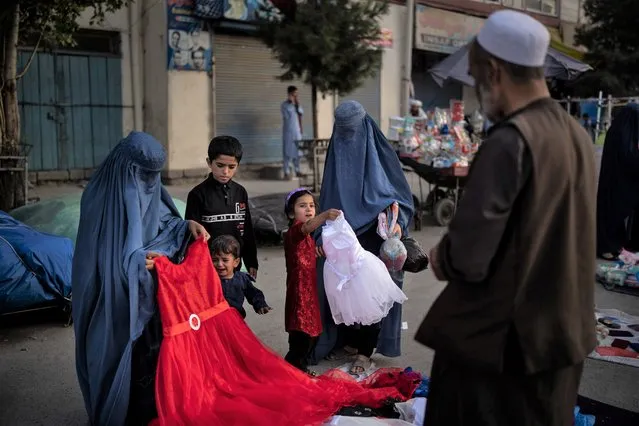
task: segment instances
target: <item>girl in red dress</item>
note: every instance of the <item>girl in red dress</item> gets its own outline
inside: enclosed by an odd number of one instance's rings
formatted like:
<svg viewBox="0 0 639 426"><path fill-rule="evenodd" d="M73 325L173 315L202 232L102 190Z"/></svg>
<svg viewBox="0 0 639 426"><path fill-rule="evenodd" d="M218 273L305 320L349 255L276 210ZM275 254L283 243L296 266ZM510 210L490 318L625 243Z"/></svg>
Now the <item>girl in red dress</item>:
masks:
<svg viewBox="0 0 639 426"><path fill-rule="evenodd" d="M289 350L285 358L289 363L303 371L308 372L308 359L322 331L322 323L320 314L316 278L316 243L310 234L328 220L335 220L340 214L340 210L330 209L316 216L315 203L311 192L304 188L299 188L290 192L285 201L285 212L290 221L289 228L285 237L285 252L287 272L287 285L285 309L285 328L289 335Z"/></svg>

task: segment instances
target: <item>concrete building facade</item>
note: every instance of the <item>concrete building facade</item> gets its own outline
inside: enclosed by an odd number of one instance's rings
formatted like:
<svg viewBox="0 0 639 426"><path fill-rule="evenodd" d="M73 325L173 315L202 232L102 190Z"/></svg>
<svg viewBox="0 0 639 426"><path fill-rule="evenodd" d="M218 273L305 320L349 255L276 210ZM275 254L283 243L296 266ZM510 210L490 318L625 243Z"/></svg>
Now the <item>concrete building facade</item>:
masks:
<svg viewBox="0 0 639 426"><path fill-rule="evenodd" d="M86 11L80 20L82 42L74 49L55 52L38 52L19 89L22 117L22 132L25 143L33 146L30 157L32 181L85 179L122 136L135 129L151 133L166 146L168 155L165 176L168 180L201 177L206 171L206 150L209 140L217 134L235 134L246 145L246 169L278 164L281 153L279 108L286 95L286 83L276 80L279 66L266 47L240 25L217 25L202 37L209 37L214 63L212 71L177 71L167 66L167 47L170 41L167 26L167 3L189 4L190 0L137 0L128 7L109 15L98 28L90 24L91 11ZM428 68L474 36L490 11L506 7L521 9L532 14L551 29L556 43L573 46L575 28L583 17L580 0L415 0L417 2L393 1L388 14L380 22L386 41L380 73L354 92L341 99L331 96L319 97L318 108L319 137L329 138L332 130L334 109L341 100L357 98L386 132L390 118L400 114L407 101L404 97L408 69L418 99L422 99L426 106L445 106L450 98L463 98L469 111L477 107L473 90L455 85L440 88L429 81ZM303 136L312 137L310 90L299 82L292 82L300 88L301 101L306 113ZM21 64L26 63L31 52L26 47L21 53Z"/></svg>

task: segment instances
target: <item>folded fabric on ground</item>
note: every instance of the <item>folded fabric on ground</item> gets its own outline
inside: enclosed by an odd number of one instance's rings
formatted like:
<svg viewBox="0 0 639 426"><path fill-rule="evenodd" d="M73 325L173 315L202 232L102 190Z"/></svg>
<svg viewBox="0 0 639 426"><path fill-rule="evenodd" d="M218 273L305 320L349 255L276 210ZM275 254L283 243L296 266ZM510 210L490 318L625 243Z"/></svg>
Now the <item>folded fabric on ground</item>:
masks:
<svg viewBox="0 0 639 426"><path fill-rule="evenodd" d="M58 305L64 307L70 303L71 289L71 268L73 252L73 245L71 240L39 232L14 219L6 213L0 211L0 315L38 307Z"/></svg>
<svg viewBox="0 0 639 426"><path fill-rule="evenodd" d="M595 349L589 356L591 358L621 364L629 365L635 367L639 367L639 317L630 315L615 309L596 309L598 346Z"/></svg>

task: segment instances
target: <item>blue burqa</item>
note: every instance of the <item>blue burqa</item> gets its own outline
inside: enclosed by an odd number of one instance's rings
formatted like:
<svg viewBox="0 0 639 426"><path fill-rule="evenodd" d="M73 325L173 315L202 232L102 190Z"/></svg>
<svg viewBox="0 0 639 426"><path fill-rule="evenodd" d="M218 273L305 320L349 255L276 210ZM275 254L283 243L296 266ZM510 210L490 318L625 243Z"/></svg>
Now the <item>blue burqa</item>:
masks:
<svg viewBox="0 0 639 426"><path fill-rule="evenodd" d="M181 219L171 198L161 184L160 173L165 162L165 151L156 139L145 133L133 132L117 145L93 175L82 196L80 219L72 271L72 303L76 345L76 368L87 411L92 424L101 426L124 425L127 414L130 392L132 347L156 308L156 285L152 276L145 268L145 254L150 251L171 256L178 251L185 237L187 222Z"/></svg>
<svg viewBox="0 0 639 426"><path fill-rule="evenodd" d="M327 154L320 196L320 210L324 211L331 208L342 210L346 219L358 236L377 224L378 214L383 211L395 201L399 202L400 210L399 222L403 235L407 235L408 229L414 211L412 193L401 166L398 156L377 125L357 101L348 101L339 105L335 112L335 123ZM338 333L330 313L324 292L323 275L324 259L319 259L318 264L318 286L324 330L319 340L313 357L315 362L325 357L334 348L338 341ZM395 357L401 354L400 340L401 326L401 305L396 304L384 320L378 341L377 352L386 356ZM403 282L403 272L390 275L401 289Z"/></svg>

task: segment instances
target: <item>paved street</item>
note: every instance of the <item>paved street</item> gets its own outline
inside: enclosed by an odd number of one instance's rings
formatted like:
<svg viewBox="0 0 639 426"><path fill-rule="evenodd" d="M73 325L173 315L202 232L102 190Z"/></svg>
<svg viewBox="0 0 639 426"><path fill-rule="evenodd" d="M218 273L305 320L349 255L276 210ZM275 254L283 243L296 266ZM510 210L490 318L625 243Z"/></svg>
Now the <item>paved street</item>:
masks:
<svg viewBox="0 0 639 426"><path fill-rule="evenodd" d="M32 324L10 324L0 328L0 425L20 426L35 425L70 426L88 424L75 374L73 328L65 328L61 322L51 321ZM409 366L428 373L432 359L432 352L413 341L413 336L426 311L443 288L443 284L436 282L429 270L417 275L407 274L404 288L409 299L404 306L404 321L408 321L408 330L404 330L402 356L396 359L375 358L377 366ZM258 284L275 310L267 316L259 318L249 311L248 323L261 340L283 355L287 344L283 324L285 284L285 269L283 248L271 247L259 250L261 266ZM580 393L585 396L624 408L639 411L639 394L636 387L639 382L639 369L599 361L587 360ZM639 316L639 304L636 297L607 292L596 285L597 307L618 309ZM294 182L261 182L244 182L250 194L254 196L270 193L284 192L296 186ZM437 242L444 228L430 227L414 235L424 247L430 247ZM77 186L37 187L34 194L44 198L81 190ZM190 186L168 187L173 196L184 200Z"/></svg>

